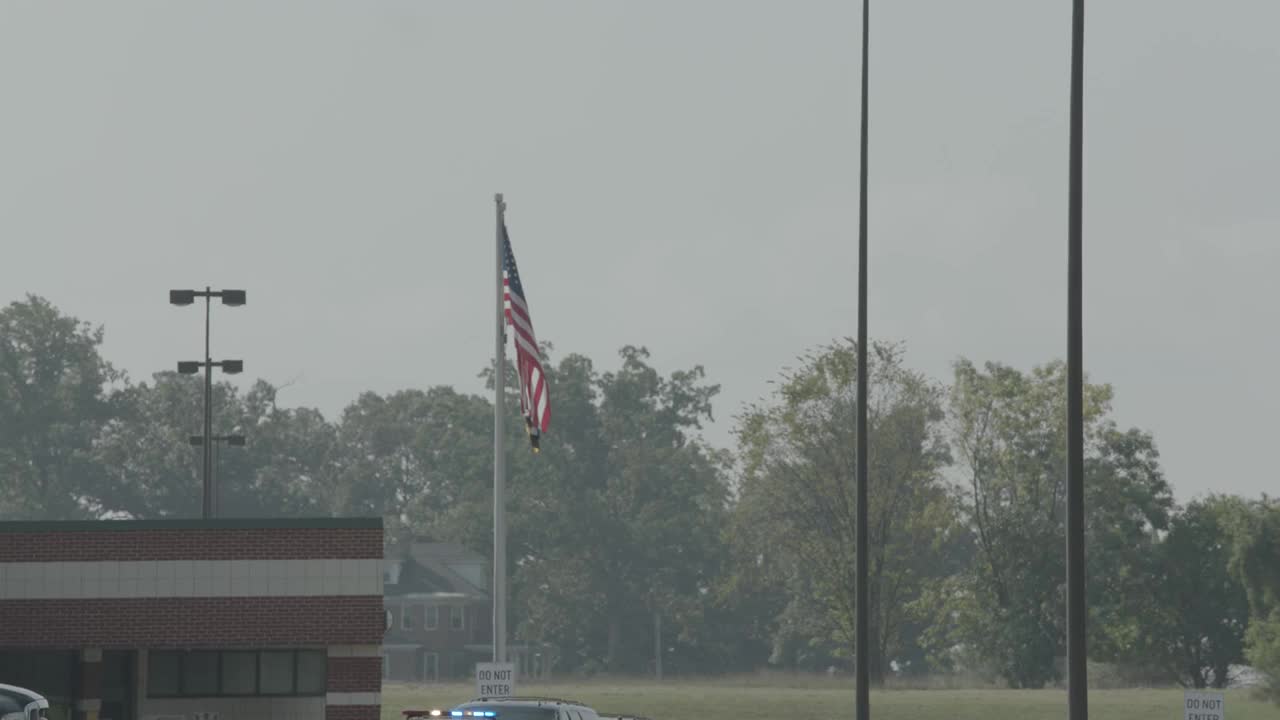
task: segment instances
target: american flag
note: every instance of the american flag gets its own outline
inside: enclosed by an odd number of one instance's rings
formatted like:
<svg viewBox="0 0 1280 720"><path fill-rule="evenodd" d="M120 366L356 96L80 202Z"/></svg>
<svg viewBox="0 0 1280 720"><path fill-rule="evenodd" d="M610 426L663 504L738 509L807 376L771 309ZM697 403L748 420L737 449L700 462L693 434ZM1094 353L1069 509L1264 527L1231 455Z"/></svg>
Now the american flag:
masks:
<svg viewBox="0 0 1280 720"><path fill-rule="evenodd" d="M538 452L540 435L548 429L550 417L548 389L543 370L540 353L523 287L520 279L505 222L502 227L504 247L504 306L508 325L513 327L521 395L521 408L534 452Z"/></svg>

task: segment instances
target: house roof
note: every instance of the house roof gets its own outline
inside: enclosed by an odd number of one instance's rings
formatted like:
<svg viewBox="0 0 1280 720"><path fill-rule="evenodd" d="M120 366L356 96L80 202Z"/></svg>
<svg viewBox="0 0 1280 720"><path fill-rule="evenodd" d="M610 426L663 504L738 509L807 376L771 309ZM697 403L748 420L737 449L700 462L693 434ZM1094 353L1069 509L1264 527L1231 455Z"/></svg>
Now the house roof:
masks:
<svg viewBox="0 0 1280 720"><path fill-rule="evenodd" d="M484 557L459 544L414 542L402 557L388 560L385 567L384 579L385 593L390 596L444 594L482 600L489 599L486 590L470 581L451 566L461 563L470 564L474 563L485 564Z"/></svg>
<svg viewBox="0 0 1280 720"><path fill-rule="evenodd" d="M485 562L486 558L472 550L460 544L416 540L410 544L410 553L417 558L431 558L444 561Z"/></svg>

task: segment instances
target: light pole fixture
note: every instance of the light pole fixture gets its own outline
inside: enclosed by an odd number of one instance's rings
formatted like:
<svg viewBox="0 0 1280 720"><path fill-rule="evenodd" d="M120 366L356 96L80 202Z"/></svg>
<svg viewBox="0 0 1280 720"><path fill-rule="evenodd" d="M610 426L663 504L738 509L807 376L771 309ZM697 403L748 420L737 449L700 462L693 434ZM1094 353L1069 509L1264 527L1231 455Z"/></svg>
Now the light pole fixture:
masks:
<svg viewBox="0 0 1280 720"><path fill-rule="evenodd" d="M218 473L219 459L219 446L224 444L230 447L245 447L247 438L241 434L230 434L226 435L211 435L213 446L213 466L210 496L211 508L210 516L217 516L220 504L219 479ZM203 435L193 435L188 438L191 445L201 447L205 445Z"/></svg>
<svg viewBox="0 0 1280 720"><path fill-rule="evenodd" d="M223 290L215 291L208 287L204 290L170 290L169 297L171 305L184 306L193 304L197 298L203 297L206 301L205 344L204 361L179 361L177 368L180 374L195 375L203 366L205 373L203 436L200 443L203 447L203 484L202 517L208 519L214 517L214 496L212 482L213 447L212 424L212 367L220 367L225 374L236 374L243 371L243 360L231 360L213 361L210 352L210 334L211 302L214 297L219 298L223 305L235 307L246 304L246 292L242 290Z"/></svg>
<svg viewBox="0 0 1280 720"><path fill-rule="evenodd" d="M231 435L217 435L211 436L211 440L216 443L223 443L233 447L243 447L247 444L245 435L233 434ZM192 435L189 439L190 444L194 446L204 446L204 437L201 435Z"/></svg>

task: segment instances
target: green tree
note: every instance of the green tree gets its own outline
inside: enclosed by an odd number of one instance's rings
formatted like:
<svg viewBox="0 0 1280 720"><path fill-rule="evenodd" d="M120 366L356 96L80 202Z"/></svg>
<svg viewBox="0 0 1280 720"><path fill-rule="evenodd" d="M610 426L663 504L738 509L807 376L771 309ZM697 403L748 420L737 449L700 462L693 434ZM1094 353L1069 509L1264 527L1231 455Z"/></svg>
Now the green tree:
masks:
<svg viewBox="0 0 1280 720"><path fill-rule="evenodd" d="M959 501L977 549L974 562L942 591L940 624L931 633L936 648L960 643L1016 687L1037 688L1056 678L1055 658L1063 651L1065 638L1064 557L1065 489L1065 365L1058 361L1026 373L990 362L982 370L964 359L956 364L950 415L953 441L965 478ZM1153 438L1137 430L1120 431L1107 419L1112 393L1110 386L1086 384L1084 413L1086 446L1086 541L1089 549L1090 641L1095 651L1105 656L1118 656L1126 650L1109 631L1118 619L1131 616L1143 592L1143 572L1159 533L1167 527L1173 498L1160 470Z"/></svg>
<svg viewBox="0 0 1280 720"><path fill-rule="evenodd" d="M244 448L216 447L220 512L228 516L259 517L331 516L347 514L343 505L345 484L344 471L350 460L342 454L338 439L338 428L313 407L282 408L276 402L278 388L260 379L242 396L233 396L225 405L219 404L217 433L238 432L246 435L247 444Z"/></svg>
<svg viewBox="0 0 1280 720"><path fill-rule="evenodd" d="M386 517L389 536L412 534L442 534L461 541L482 541L483 533L472 529L478 522L483 504L491 501L492 455L492 405L481 397L459 393L449 387L439 386L425 390L404 390L385 396L366 392L344 410L337 433L338 452L342 458L341 471L327 491L331 512L342 514L372 514ZM478 511L475 516L461 511L464 506Z"/></svg>
<svg viewBox="0 0 1280 720"><path fill-rule="evenodd" d="M743 469L740 500L736 508L738 539L754 550L739 555L774 570L774 580L792 592L778 630L800 636L809 631L811 649L833 641L845 657L851 657L855 638L855 517L856 346L847 340L804 358L801 367L784 375L770 401L749 409L740 420L739 437ZM871 347L868 390L870 563L869 575L871 671L874 681L882 682L890 663L912 653L906 631L909 605L917 599L927 578L936 570L936 554L952 521L941 472L950 459L943 431L943 389L903 365L901 347L877 343ZM824 618L812 617L816 608Z"/></svg>
<svg viewBox="0 0 1280 720"><path fill-rule="evenodd" d="M104 512L136 518L199 517L201 513L201 451L189 445L189 436L201 434L203 413L203 380L166 371L154 375L151 383L132 384L122 391L119 401L120 413L101 432L94 452L108 480L98 502ZM219 384L216 395L224 402L234 389Z"/></svg>
<svg viewBox="0 0 1280 720"><path fill-rule="evenodd" d="M94 498L101 497L104 480L101 466L93 460L93 443L101 428L117 414L110 386L124 377L98 354L104 331L63 314L42 297L30 295L23 301L14 302L0 310L0 517L19 519L66 519L88 517L95 513Z"/></svg>
<svg viewBox="0 0 1280 720"><path fill-rule="evenodd" d="M230 383L218 383L213 386L214 435L245 434L248 443L244 448L214 444L218 515L225 517L283 517L331 514L338 509L333 506L333 467L340 458L336 452L336 429L315 410L278 408L275 402L276 389L261 379L243 395ZM137 518L199 517L202 503L202 450L189 444L189 437L203 433L203 379L166 372L153 375L152 382L129 386L119 394L119 415L103 429L95 445L95 456L107 478L104 492L96 501L103 512Z"/></svg>
<svg viewBox="0 0 1280 720"><path fill-rule="evenodd" d="M1247 657L1250 663L1269 677L1269 685L1264 689L1267 695L1280 705L1280 501L1265 496L1260 500L1246 504L1236 513L1234 525L1234 542L1231 567L1246 589L1251 612L1251 621L1246 635Z"/></svg>
<svg viewBox="0 0 1280 720"><path fill-rule="evenodd" d="M652 656L654 613L664 618L664 645L675 648L671 662L694 662L710 643L703 630L723 549L721 541L727 504L724 456L707 448L696 436L702 420L711 417L711 401L719 388L705 384L701 367L664 376L648 364L649 353L642 348L626 347L621 350L622 365L617 371L598 373L589 359L571 354L548 372L556 421L542 443L542 454L533 457L522 442L511 466L513 594L524 618L517 628L522 637L559 646L564 665L622 671L647 669Z"/></svg>
<svg viewBox="0 0 1280 720"><path fill-rule="evenodd" d="M1147 586L1123 615L1111 618L1104 630L1111 645L1118 648L1117 657L1131 665L1158 670L1164 677L1189 687L1227 687L1230 666L1244 662L1244 637L1250 615L1245 589L1229 568L1232 550L1230 524L1241 502L1235 498L1216 496L1190 503L1173 517L1168 534L1149 554L1150 572L1138 577Z"/></svg>

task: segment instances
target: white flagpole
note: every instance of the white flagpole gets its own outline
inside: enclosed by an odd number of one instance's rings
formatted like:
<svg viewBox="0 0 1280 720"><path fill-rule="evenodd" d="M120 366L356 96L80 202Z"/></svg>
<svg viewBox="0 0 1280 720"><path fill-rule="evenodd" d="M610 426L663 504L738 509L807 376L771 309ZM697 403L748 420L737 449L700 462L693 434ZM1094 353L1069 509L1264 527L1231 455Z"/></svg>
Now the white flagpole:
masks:
<svg viewBox="0 0 1280 720"><path fill-rule="evenodd" d="M496 324L495 357L496 366L494 412L494 509L493 588L492 604L493 610L493 662L507 662L506 561L505 489L504 420L505 362L504 265L504 223L505 203L501 193L495 195L496 211Z"/></svg>

